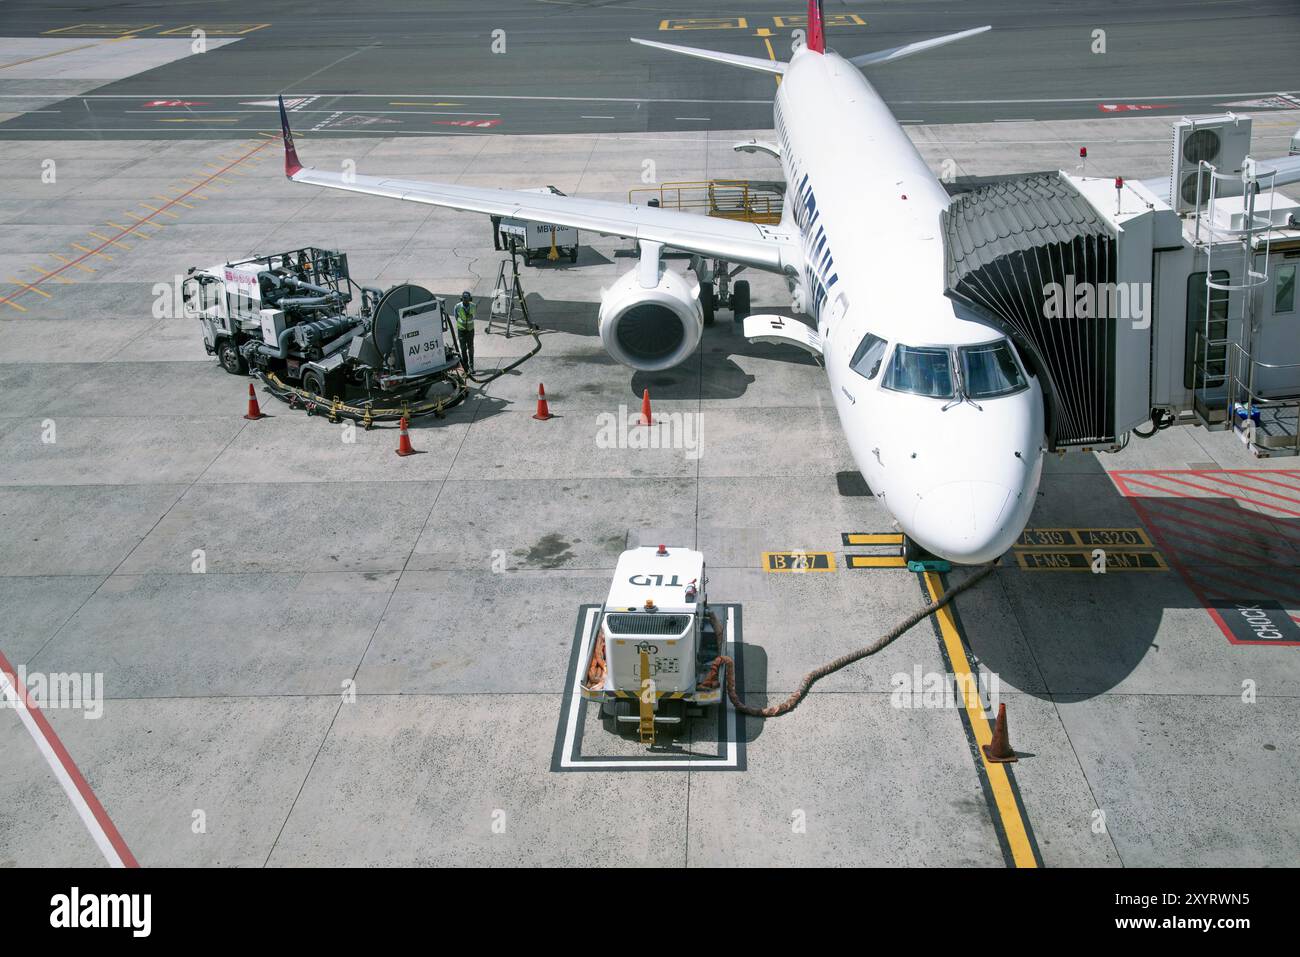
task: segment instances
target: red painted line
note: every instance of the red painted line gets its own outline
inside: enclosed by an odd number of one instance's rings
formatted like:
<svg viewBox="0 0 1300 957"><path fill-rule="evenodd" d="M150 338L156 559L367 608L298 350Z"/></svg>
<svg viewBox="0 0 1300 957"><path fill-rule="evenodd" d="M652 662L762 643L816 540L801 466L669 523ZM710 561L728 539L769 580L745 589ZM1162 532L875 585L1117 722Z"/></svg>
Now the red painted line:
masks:
<svg viewBox="0 0 1300 957"><path fill-rule="evenodd" d="M125 866L136 869L140 866L102 805L86 781L69 753L41 711L31 702L26 689L18 683L16 670L0 651L0 670L4 671L16 693L21 696L24 705L97 821Z"/></svg>
<svg viewBox="0 0 1300 957"><path fill-rule="evenodd" d="M1217 548L1225 554L1234 555L1262 564L1288 568L1294 567L1283 563L1269 560L1264 552L1247 552L1221 545L1216 541L1207 541L1179 528L1171 521L1160 529L1172 535L1210 548ZM1188 523L1180 524L1192 526L1213 535L1217 534L1214 529Z"/></svg>
<svg viewBox="0 0 1300 957"><path fill-rule="evenodd" d="M1232 588L1234 593L1242 592L1278 601L1288 607L1300 607L1300 601L1296 601L1296 593L1285 594L1280 590L1271 590L1266 587L1256 587L1249 581L1241 581L1239 585L1235 579ZM1203 566L1187 566L1188 572L1200 577L1202 586L1208 594L1217 594L1225 598L1231 597L1228 592L1223 590L1226 586L1221 576L1216 576L1213 571L1214 567L1232 567L1230 566ZM1210 584L1206 585L1207 579Z"/></svg>
<svg viewBox="0 0 1300 957"><path fill-rule="evenodd" d="M1295 600L1300 594L1296 589L1295 583L1260 573L1232 578L1232 587L1234 591L1239 590L1238 585L1246 590L1255 592L1262 596L1276 599L1291 607L1300 607L1300 600ZM1184 566L1191 572L1206 576L1220 583L1218 587L1224 588L1228 587L1222 576L1215 576L1214 568L1240 568L1253 573L1253 568L1216 563L1205 564ZM1256 583L1254 579L1267 579Z"/></svg>
<svg viewBox="0 0 1300 957"><path fill-rule="evenodd" d="M1256 551L1250 553L1237 550L1228 550L1249 558L1255 558L1275 564L1287 564L1268 559L1267 547L1258 542L1225 532L1218 528L1185 519L1172 516L1156 514L1156 520L1171 526L1185 526L1198 529L1211 535L1217 539L1225 539L1244 544L1249 546ZM1147 508L1153 507L1148 503Z"/></svg>
<svg viewBox="0 0 1300 957"><path fill-rule="evenodd" d="M1252 577L1272 581L1287 587L1293 587L1293 581L1275 576L1260 570L1260 565L1291 571L1296 570L1291 566L1274 563L1262 563L1257 561L1248 565L1237 564L1218 557L1216 553L1200 551L1195 547L1173 545L1166 542L1161 545L1163 551L1168 552L1170 557L1189 556L1204 564L1248 572ZM1187 537L1166 529L1160 529L1162 533L1171 534L1183 538ZM1199 540L1194 540L1197 545L1205 545ZM1151 528L1154 536L1156 530Z"/></svg>
<svg viewBox="0 0 1300 957"><path fill-rule="evenodd" d="M1229 486L1242 489L1255 495L1260 495L1270 498L1274 498L1300 505L1300 498L1294 498L1225 479L1214 473L1208 473L1197 474ZM1237 496L1245 500L1271 508L1281 508L1268 502L1259 502L1244 496Z"/></svg>
<svg viewBox="0 0 1300 957"><path fill-rule="evenodd" d="M29 286L33 287L59 275L68 269L95 255L142 224L149 222L160 214L202 188L215 179L232 169L273 142L269 140L260 144L222 169L212 174L202 182L173 199L146 217L140 218L138 223L130 229L122 230L115 236L105 241L76 259L70 260L62 266L46 273L35 280ZM20 292L1 299L0 304L9 303Z"/></svg>
<svg viewBox="0 0 1300 957"><path fill-rule="evenodd" d="M1158 524L1151 521L1142 504L1142 499L1134 497L1131 502L1141 521L1151 534L1152 538L1165 553L1166 560L1178 573L1185 585L1220 629L1225 638L1233 645L1248 645L1279 644L1275 642L1251 642L1238 639L1216 609L1206 592L1189 572L1188 567L1180 560L1178 550L1169 547L1169 543ZM1292 646L1298 643L1281 643Z"/></svg>
<svg viewBox="0 0 1300 957"><path fill-rule="evenodd" d="M1159 509L1173 509L1191 514L1203 519L1272 537L1278 537L1289 545L1300 544L1300 539L1293 539L1286 530L1270 524L1256 524L1234 520L1237 516L1245 517L1250 516L1257 517L1262 523L1270 523L1268 517L1244 510L1232 510L1226 506L1217 506L1218 515L1215 510L1205 511L1188 504L1192 502L1205 502L1211 504L1210 500L1195 498L1184 498L1179 499L1147 497L1142 500L1148 509L1155 508L1159 502Z"/></svg>
<svg viewBox="0 0 1300 957"><path fill-rule="evenodd" d="M1246 478L1250 478L1268 484L1285 488L1291 491L1300 492L1300 486L1295 486L1282 482L1278 482L1264 476L1261 470L1232 470L1230 474ZM1271 476L1278 474L1300 478L1300 474L1284 470L1278 470L1267 473Z"/></svg>
<svg viewBox="0 0 1300 957"><path fill-rule="evenodd" d="M1162 476L1168 481L1199 489L1221 498L1227 495L1231 494L1222 489L1217 489L1199 485L1167 475ZM1153 484L1131 479L1134 484L1142 485L1158 491L1164 491L1172 495L1188 498L1197 498L1197 496L1190 496L1173 489L1167 489ZM1273 510L1300 517L1300 511L1292 511L1279 506L1267 505Z"/></svg>

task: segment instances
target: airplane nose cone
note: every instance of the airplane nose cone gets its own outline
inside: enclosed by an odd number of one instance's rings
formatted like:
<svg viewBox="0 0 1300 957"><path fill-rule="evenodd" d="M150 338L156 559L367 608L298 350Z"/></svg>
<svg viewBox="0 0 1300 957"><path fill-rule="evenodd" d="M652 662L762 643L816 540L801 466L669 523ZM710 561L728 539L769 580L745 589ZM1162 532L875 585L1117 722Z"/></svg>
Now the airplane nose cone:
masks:
<svg viewBox="0 0 1300 957"><path fill-rule="evenodd" d="M923 495L916 509L911 536L918 544L940 557L962 564L975 564L989 561L1001 555L1013 543L1008 539L1012 532L1003 525L1012 491L1000 483L981 481L956 481L937 486Z"/></svg>

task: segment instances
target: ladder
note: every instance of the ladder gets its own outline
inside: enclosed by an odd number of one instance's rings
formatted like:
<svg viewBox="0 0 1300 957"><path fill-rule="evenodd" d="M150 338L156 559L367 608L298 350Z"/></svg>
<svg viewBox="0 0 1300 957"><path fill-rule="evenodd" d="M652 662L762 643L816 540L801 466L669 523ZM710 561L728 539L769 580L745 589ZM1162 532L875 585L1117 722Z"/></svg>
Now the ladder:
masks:
<svg viewBox="0 0 1300 957"><path fill-rule="evenodd" d="M486 334L492 334L494 323L503 326L505 338L510 338L515 323L523 323L527 330L531 331L536 329L529 316L518 268L517 258L512 249L510 258L500 262L496 281L494 285ZM507 277L507 264L510 268L510 275Z"/></svg>
<svg viewBox="0 0 1300 957"><path fill-rule="evenodd" d="M1256 331L1254 324L1256 287L1267 285L1273 223L1274 169L1259 175L1252 159L1248 158L1240 175L1245 202L1240 229L1218 223L1215 207L1219 181L1237 177L1219 173L1214 166L1202 160L1196 207L1201 210L1202 188L1208 182L1208 203L1197 215L1193 244L1206 255L1205 316L1195 336L1193 407L1198 423L1212 430L1232 429L1255 456L1300 455L1300 398L1268 399L1257 392L1257 373L1261 368L1280 368L1260 361L1254 354ZM1236 281L1230 278L1215 280L1214 260L1216 247L1240 263ZM1269 210L1258 216L1255 203L1262 189L1269 194ZM1238 324L1237 341L1230 341L1227 328L1234 318ZM1215 305L1223 306L1222 315L1215 317ZM1238 307L1234 316L1232 308L1233 292ZM1262 267L1254 268L1262 253Z"/></svg>

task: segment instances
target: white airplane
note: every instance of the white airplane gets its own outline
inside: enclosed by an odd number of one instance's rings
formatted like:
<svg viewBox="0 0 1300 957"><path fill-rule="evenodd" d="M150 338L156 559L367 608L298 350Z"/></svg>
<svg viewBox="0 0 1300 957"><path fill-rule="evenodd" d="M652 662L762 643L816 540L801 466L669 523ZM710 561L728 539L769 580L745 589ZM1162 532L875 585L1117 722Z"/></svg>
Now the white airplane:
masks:
<svg viewBox="0 0 1300 957"><path fill-rule="evenodd" d="M906 536L906 546L964 565L992 560L1011 547L1029 520L1042 472L1045 415L1042 389L1006 337L945 296L941 214L950 199L860 68L889 62L986 31L987 26L846 59L826 48L820 0L809 0L806 43L786 62L639 40L644 45L782 77L773 106L779 145L750 144L780 158L788 185L783 220L777 227L706 217L680 211L563 196L319 171L300 165L281 103L287 177L296 182L592 231L638 241L641 260L602 294L598 330L609 354L634 369L650 371L673 367L695 352L704 324L699 282L667 268L660 259L665 246L695 254L693 269L707 274L706 258L784 274L796 309L815 319L816 332L800 325L799 344L822 357L852 456L872 491ZM779 316L752 316L745 331L764 342L777 333L792 341Z"/></svg>

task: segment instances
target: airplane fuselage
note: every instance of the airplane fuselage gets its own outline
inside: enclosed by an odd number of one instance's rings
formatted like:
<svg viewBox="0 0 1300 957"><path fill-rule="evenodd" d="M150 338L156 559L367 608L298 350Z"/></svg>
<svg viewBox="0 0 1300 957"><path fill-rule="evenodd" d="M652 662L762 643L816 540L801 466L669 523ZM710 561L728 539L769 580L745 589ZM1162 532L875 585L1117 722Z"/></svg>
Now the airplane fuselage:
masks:
<svg viewBox="0 0 1300 957"><path fill-rule="evenodd" d="M1042 390L1001 332L972 319L965 308L946 296L941 216L949 197L883 101L858 69L835 54L797 50L775 95L775 122L787 184L787 207L801 235L803 308L816 320L834 400L853 458L876 497L916 545L961 564L987 561L1005 552L1021 533L1033 508L1042 470L1044 418Z"/></svg>

